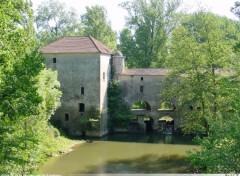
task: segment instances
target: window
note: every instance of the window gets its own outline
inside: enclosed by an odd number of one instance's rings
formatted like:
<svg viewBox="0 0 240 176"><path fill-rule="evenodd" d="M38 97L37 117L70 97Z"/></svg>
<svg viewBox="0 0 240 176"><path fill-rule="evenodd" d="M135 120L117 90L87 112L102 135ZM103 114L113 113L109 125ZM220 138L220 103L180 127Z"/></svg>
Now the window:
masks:
<svg viewBox="0 0 240 176"><path fill-rule="evenodd" d="M105 72L103 72L103 78L105 81Z"/></svg>
<svg viewBox="0 0 240 176"><path fill-rule="evenodd" d="M83 103L79 103L79 112L84 112L85 110L85 104Z"/></svg>
<svg viewBox="0 0 240 176"><path fill-rule="evenodd" d="M53 58L53 63L56 63L56 58Z"/></svg>
<svg viewBox="0 0 240 176"><path fill-rule="evenodd" d="M140 86L140 92L143 93L143 86Z"/></svg>
<svg viewBox="0 0 240 176"><path fill-rule="evenodd" d="M67 113L65 113L65 121L68 121L69 119L69 114Z"/></svg>
<svg viewBox="0 0 240 176"><path fill-rule="evenodd" d="M81 87L81 95L85 94L84 93L84 87Z"/></svg>
<svg viewBox="0 0 240 176"><path fill-rule="evenodd" d="M141 77L141 81L143 81L143 77Z"/></svg>

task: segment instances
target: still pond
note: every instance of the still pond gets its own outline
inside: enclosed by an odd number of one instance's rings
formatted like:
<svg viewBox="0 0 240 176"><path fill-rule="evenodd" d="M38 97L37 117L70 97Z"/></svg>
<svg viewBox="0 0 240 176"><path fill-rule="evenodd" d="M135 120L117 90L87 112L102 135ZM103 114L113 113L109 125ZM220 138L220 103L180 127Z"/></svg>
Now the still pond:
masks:
<svg viewBox="0 0 240 176"><path fill-rule="evenodd" d="M41 168L41 174L59 174L63 175L70 174L102 174L107 173L111 174L124 173L129 173L133 174L137 173L146 174L153 173L189 173L190 169L185 159L186 151L197 149L200 147L195 145L191 142L192 138L188 136L180 136L156 134L152 135L140 134L116 134L114 135L109 135L104 138L93 140L91 142L78 145L74 147L72 152L66 154L61 156L50 158Z"/></svg>

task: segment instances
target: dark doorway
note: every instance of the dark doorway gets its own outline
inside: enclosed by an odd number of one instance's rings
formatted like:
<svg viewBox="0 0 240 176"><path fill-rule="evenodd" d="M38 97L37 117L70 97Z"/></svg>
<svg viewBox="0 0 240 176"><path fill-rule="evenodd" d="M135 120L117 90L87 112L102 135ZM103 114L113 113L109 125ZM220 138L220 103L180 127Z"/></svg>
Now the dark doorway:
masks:
<svg viewBox="0 0 240 176"><path fill-rule="evenodd" d="M153 119L149 117L145 117L144 120L144 121L146 125L146 133L153 133Z"/></svg>

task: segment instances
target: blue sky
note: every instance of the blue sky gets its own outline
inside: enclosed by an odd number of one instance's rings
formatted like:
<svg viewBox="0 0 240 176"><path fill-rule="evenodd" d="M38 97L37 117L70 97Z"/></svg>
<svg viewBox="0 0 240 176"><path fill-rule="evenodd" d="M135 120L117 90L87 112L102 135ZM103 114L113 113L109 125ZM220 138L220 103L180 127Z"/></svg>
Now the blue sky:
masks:
<svg viewBox="0 0 240 176"><path fill-rule="evenodd" d="M125 16L127 16L127 12L117 5L121 3L122 2L128 1L126 0L59 0L60 2L64 2L68 7L72 7L77 10L78 14L82 14L85 13L85 7L88 6L96 5L96 4L104 6L107 10L109 20L111 21L112 27L115 31L119 32L124 26L125 22ZM214 13L218 14L222 16L226 16L230 18L236 19L234 15L230 12L230 8L234 5L235 0L183 0L183 9L189 12L195 11L198 7L202 7L206 8ZM34 9L44 0L32 0Z"/></svg>

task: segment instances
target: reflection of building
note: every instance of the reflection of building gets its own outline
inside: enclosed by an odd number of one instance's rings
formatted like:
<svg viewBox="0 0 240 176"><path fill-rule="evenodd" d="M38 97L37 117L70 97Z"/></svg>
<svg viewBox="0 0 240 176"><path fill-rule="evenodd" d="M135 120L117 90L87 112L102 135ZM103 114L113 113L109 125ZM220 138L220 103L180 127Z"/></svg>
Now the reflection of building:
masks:
<svg viewBox="0 0 240 176"><path fill-rule="evenodd" d="M129 107L135 102L143 99L148 105L148 109L135 110L131 111L137 116L136 120L142 130L146 130L151 127L153 130L157 130L159 126L159 118L166 116L170 116L174 118L175 122L175 128L177 128L179 123L175 117L174 110L159 110L159 105L161 101L160 93L163 88L163 78L168 73L168 69L125 69L124 64L124 56L119 52L114 53L104 45L102 43L91 37L64 37L43 47L41 51L46 58L46 63L47 67L58 71L58 80L60 81L63 94L61 101L61 106L52 117L59 120L62 127L68 129L71 134L76 134L78 133L70 128L75 123L77 118L84 118L86 110L93 106L101 110L100 130L92 135L100 136L104 135L108 132L107 123L109 116L107 112L107 86L112 76L114 79L119 80L122 91L123 98L125 102ZM148 115L149 121L143 118Z"/></svg>

